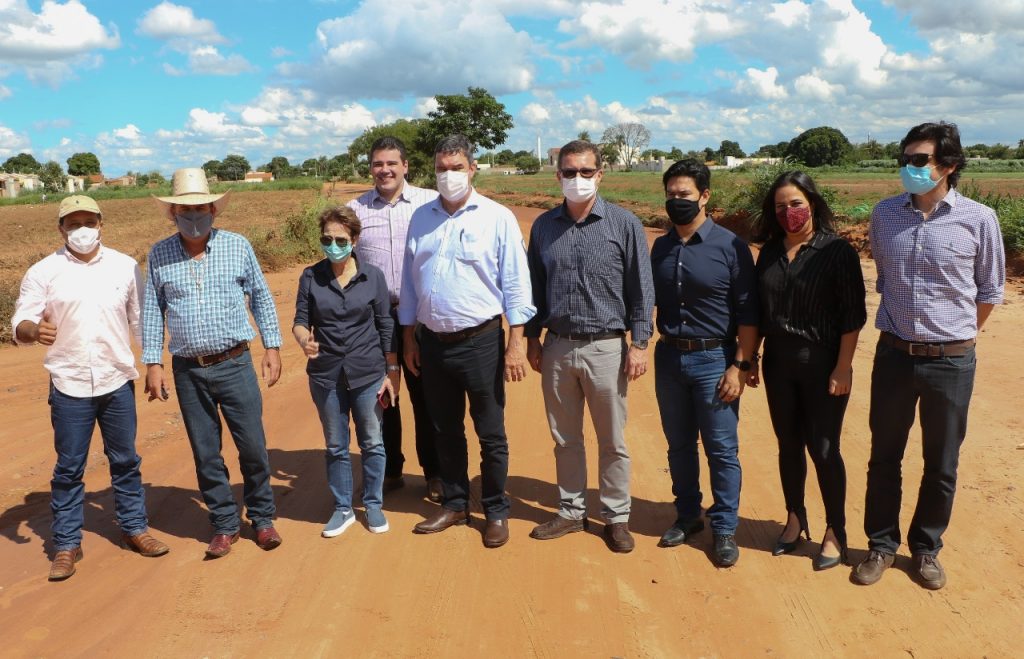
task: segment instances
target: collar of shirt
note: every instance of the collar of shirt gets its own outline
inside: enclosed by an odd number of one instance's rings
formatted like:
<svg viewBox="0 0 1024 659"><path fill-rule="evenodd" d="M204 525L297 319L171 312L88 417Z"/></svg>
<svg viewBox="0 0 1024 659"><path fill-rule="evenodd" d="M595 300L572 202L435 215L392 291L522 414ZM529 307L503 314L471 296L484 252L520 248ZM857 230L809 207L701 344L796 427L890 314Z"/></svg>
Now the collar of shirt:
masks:
<svg viewBox="0 0 1024 659"><path fill-rule="evenodd" d="M58 252L63 254L68 260L76 264L89 265L98 263L102 258L106 249L101 242L99 246L99 250L95 256L88 261L84 261L76 256L68 247L66 244L59 249Z"/></svg>
<svg viewBox="0 0 1024 659"><path fill-rule="evenodd" d="M443 205L443 197L439 195L436 199L431 202L431 207L434 211L442 213L448 217L453 218L457 217L465 212L478 209L480 196L475 187L473 187L468 198L462 206L453 213L449 214Z"/></svg>
<svg viewBox="0 0 1024 659"><path fill-rule="evenodd" d="M945 196L939 202L936 206L936 210L944 203L952 209L956 207L957 201L960 196L956 189L957 188L950 188ZM911 193L907 192L904 192L902 206L911 210L915 210L913 206L913 199Z"/></svg>
<svg viewBox="0 0 1024 659"><path fill-rule="evenodd" d="M365 268L358 260L355 260L357 269L355 274L344 288L340 287L337 280L337 275L334 274L331 266L331 262L327 259L323 259L316 265L322 269L329 279L331 285L339 291L343 293L345 288L347 288L358 282L366 281L368 278Z"/></svg>
<svg viewBox="0 0 1024 659"><path fill-rule="evenodd" d="M597 195L594 204L585 219L580 223L584 223L593 220L602 219L607 216L606 201L599 195ZM560 207L561 211L560 218L570 223L576 223L576 220L569 214L567 203L564 199Z"/></svg>
<svg viewBox="0 0 1024 659"><path fill-rule="evenodd" d="M379 191L375 186L371 202L371 206L376 206L378 203L387 206L393 206L401 202L411 203L411 199L406 194L409 183L404 181L402 189L393 201L389 201L380 195Z"/></svg>
<svg viewBox="0 0 1024 659"><path fill-rule="evenodd" d="M715 226L714 220L707 216L704 221L696 230L685 244L693 244L705 242ZM666 231L667 235L671 235L676 243L683 244L683 240L673 226ZM700 239L695 241L694 238Z"/></svg>
<svg viewBox="0 0 1024 659"><path fill-rule="evenodd" d="M219 229L213 228L204 248L204 252L209 253L211 252L215 242L219 233ZM183 241L179 232L177 244L183 255L188 259L196 258L189 254L185 247L184 241Z"/></svg>

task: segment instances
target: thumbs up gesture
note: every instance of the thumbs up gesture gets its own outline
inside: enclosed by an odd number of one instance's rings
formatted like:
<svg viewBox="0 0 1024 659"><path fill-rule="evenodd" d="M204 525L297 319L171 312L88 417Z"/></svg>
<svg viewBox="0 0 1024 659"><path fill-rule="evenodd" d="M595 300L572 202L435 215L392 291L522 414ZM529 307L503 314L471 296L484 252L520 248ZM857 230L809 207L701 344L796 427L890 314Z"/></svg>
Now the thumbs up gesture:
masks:
<svg viewBox="0 0 1024 659"><path fill-rule="evenodd" d="M44 316L44 317L37 326L36 331L36 339L40 344L47 345L52 345L56 339L57 331L57 327Z"/></svg>
<svg viewBox="0 0 1024 659"><path fill-rule="evenodd" d="M306 356L310 359L315 359L319 353L319 346L312 334L302 343L303 350Z"/></svg>

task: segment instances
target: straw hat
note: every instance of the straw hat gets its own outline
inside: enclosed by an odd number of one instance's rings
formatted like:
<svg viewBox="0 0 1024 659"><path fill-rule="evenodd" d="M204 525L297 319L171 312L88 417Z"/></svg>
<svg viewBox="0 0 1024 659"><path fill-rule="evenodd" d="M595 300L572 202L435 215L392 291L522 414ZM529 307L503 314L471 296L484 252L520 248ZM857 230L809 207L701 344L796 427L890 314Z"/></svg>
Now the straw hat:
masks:
<svg viewBox="0 0 1024 659"><path fill-rule="evenodd" d="M166 197L153 197L163 205L168 214L172 204L183 205L194 205L213 204L219 213L227 203L227 193L217 194L210 194L206 173L202 168L183 168L175 171L172 180L172 196Z"/></svg>
<svg viewBox="0 0 1024 659"><path fill-rule="evenodd" d="M88 196L82 195L73 195L63 199L59 205L58 216L59 220L72 213L79 211L86 211L102 216L101 212L95 200Z"/></svg>

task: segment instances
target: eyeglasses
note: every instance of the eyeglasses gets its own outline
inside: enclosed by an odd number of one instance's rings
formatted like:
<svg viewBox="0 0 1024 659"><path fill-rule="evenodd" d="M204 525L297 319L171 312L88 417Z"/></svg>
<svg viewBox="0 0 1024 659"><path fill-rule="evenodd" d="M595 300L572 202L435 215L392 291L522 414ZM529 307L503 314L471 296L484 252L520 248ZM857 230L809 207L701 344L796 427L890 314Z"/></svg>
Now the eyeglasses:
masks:
<svg viewBox="0 0 1024 659"><path fill-rule="evenodd" d="M570 178L568 179L576 178L578 174L584 178L589 179L595 176L600 170L596 168L583 168L579 169L571 168L565 168L560 170L560 173L563 178Z"/></svg>
<svg viewBox="0 0 1024 659"><path fill-rule="evenodd" d="M326 246L336 243L338 247L343 249L347 247L351 242L346 238L336 238L332 236L322 235L320 238L321 245Z"/></svg>
<svg viewBox="0 0 1024 659"><path fill-rule="evenodd" d="M924 167L930 161L934 154L926 153L921 153L909 154L903 153L898 159L899 165L904 166L909 163L915 167Z"/></svg>

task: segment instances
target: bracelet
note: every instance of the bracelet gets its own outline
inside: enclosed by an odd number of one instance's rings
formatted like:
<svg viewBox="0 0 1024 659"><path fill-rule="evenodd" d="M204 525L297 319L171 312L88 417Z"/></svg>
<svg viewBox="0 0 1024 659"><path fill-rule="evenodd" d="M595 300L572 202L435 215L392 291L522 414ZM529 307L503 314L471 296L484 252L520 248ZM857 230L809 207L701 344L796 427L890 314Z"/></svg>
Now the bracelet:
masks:
<svg viewBox="0 0 1024 659"><path fill-rule="evenodd" d="M397 372L401 370L400 366L396 364L392 365L387 365L386 369L388 373Z"/></svg>

